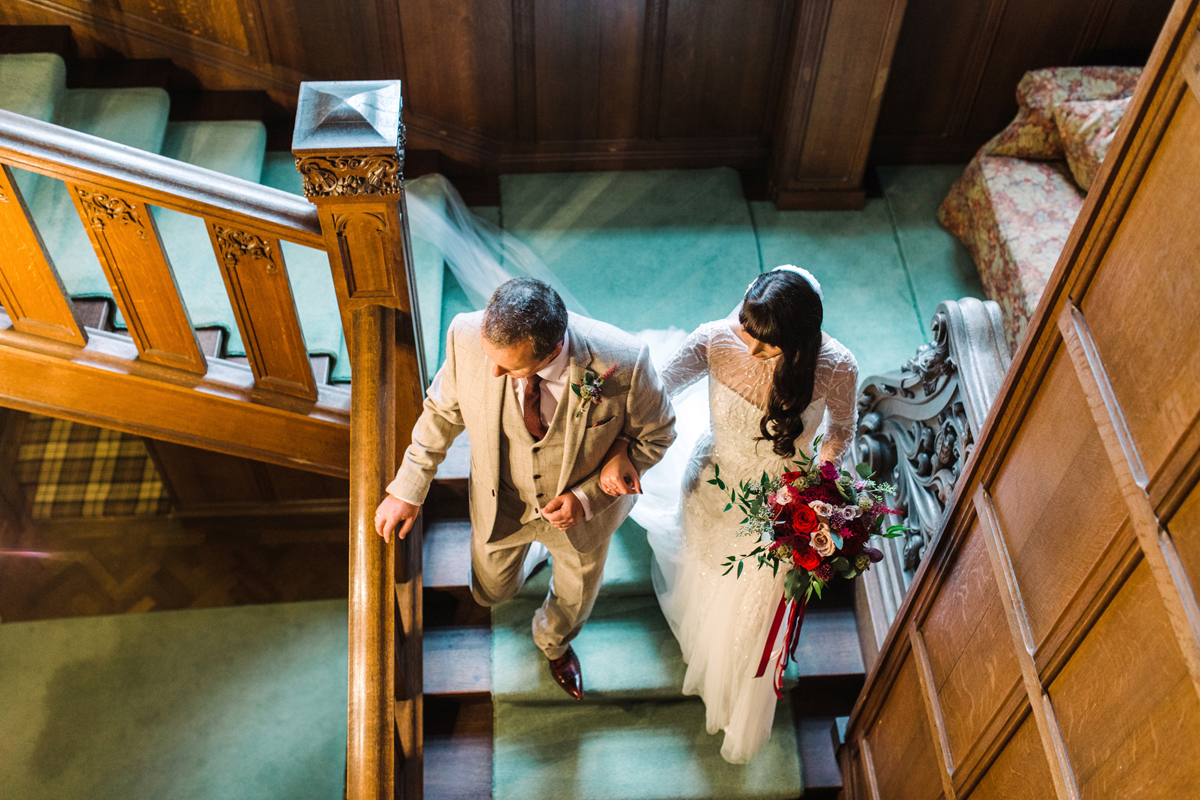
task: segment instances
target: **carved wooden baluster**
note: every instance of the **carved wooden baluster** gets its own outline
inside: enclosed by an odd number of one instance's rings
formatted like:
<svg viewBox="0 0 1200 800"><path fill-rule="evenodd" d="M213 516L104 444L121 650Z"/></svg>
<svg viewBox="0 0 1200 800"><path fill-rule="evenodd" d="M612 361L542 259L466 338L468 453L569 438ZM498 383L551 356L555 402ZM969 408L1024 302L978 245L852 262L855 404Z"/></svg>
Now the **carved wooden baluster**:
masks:
<svg viewBox="0 0 1200 800"><path fill-rule="evenodd" d="M3 234L4 245L0 250L0 303L8 313L16 330L82 346L87 343L87 335L75 316L73 307L8 166L0 165L0 230Z"/></svg>
<svg viewBox="0 0 1200 800"><path fill-rule="evenodd" d="M132 337L143 360L199 374L207 372L207 363L197 340L148 204L132 196L126 196L102 186L84 183L67 183L68 187Z"/></svg>
<svg viewBox="0 0 1200 800"><path fill-rule="evenodd" d="M317 205L343 319L352 368L350 673L347 790L349 800L419 799L423 794L421 532L419 524L393 550L374 533L373 514L395 469L396 453L406 447L420 408L424 385L419 323L412 291L412 262L402 190L403 145L399 81L302 83L293 148L307 197Z"/></svg>
<svg viewBox="0 0 1200 800"><path fill-rule="evenodd" d="M317 391L278 239L256 234L221 221L208 220L208 229L258 389L311 400L316 400Z"/></svg>

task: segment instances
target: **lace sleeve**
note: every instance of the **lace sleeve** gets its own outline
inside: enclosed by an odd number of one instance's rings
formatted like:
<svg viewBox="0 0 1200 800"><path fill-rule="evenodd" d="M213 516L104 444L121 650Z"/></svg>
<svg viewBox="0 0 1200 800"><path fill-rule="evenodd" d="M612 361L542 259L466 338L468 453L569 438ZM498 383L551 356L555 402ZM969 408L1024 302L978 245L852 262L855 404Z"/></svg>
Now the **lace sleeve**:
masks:
<svg viewBox="0 0 1200 800"><path fill-rule="evenodd" d="M857 394L858 368L856 360L848 350L832 367L826 389L826 405L828 420L826 435L821 447L821 459L840 465L854 438L857 420Z"/></svg>
<svg viewBox="0 0 1200 800"><path fill-rule="evenodd" d="M712 327L710 323L701 326L688 336L677 352L670 357L659 372L665 392L672 397L702 378L708 373L708 350Z"/></svg>

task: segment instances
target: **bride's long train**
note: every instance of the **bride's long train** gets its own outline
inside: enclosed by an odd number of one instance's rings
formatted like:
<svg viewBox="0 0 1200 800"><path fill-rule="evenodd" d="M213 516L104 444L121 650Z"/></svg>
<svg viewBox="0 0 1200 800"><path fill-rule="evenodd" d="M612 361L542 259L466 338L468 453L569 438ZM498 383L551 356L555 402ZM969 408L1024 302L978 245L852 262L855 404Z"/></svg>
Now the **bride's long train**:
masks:
<svg viewBox="0 0 1200 800"><path fill-rule="evenodd" d="M775 698L769 673L760 679L734 680L735 675L747 670L746 641L762 643L769 632L769 613L758 619L737 619L748 593L764 590L758 578L722 582L714 595L710 580L699 586L704 577L697 559L684 549L680 510L681 486L696 445L710 430L709 380L704 378L671 399L677 415L677 439L661 462L642 476L643 493L630 516L645 529L655 557L651 567L656 596L689 664L682 692L701 696L705 701L708 732L727 731L721 753L728 762L743 763L750 759L770 734ZM571 311L587 315L586 310L532 250L513 235L472 214L450 182L439 174L408 181L406 187L411 234L435 246L472 304L481 310L498 285L518 275L534 277L554 287ZM689 332L674 328L633 333L650 347L651 361L659 368L679 349Z"/></svg>

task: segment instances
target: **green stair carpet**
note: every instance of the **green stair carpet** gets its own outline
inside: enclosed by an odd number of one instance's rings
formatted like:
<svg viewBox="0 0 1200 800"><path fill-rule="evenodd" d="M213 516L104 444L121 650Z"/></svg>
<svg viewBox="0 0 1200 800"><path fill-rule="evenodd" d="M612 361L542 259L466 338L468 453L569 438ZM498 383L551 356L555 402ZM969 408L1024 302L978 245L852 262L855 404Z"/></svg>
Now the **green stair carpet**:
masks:
<svg viewBox="0 0 1200 800"><path fill-rule="evenodd" d="M720 756L721 738L706 733L704 707L696 700L668 702L626 702L587 706L571 702L534 709L503 703L497 705L495 736L494 800L563 800L570 797L592 800L673 800L677 798L752 798L766 800L789 800L801 794L794 737L787 748L780 743L795 733L788 703L778 703L771 741L749 765L729 765Z"/></svg>
<svg viewBox="0 0 1200 800"><path fill-rule="evenodd" d="M327 601L0 624L0 795L25 800L84 798L91 800L214 800L339 800L342 796L346 727L347 601Z"/></svg>

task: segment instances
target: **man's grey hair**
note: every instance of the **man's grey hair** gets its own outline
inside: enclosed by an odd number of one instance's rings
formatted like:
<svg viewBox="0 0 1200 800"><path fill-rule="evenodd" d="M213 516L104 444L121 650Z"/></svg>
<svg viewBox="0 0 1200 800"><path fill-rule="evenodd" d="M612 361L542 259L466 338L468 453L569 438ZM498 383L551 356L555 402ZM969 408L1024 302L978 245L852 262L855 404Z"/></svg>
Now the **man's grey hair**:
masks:
<svg viewBox="0 0 1200 800"><path fill-rule="evenodd" d="M561 298L552 287L534 278L523 277L512 279L501 285L491 297L483 317L483 335L494 347L507 348L528 340L532 342L534 358L539 361L547 358L562 341L567 328L568 312Z"/></svg>

